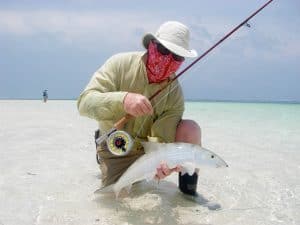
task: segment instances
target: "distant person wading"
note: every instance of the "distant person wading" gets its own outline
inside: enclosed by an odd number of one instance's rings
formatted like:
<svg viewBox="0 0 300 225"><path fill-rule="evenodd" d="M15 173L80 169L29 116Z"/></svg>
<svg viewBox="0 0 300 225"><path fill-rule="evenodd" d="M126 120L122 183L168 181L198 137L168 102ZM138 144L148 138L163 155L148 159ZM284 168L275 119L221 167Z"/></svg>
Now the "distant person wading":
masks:
<svg viewBox="0 0 300 225"><path fill-rule="evenodd" d="M48 99L48 95L47 90L44 90L43 93L43 102L46 103Z"/></svg>

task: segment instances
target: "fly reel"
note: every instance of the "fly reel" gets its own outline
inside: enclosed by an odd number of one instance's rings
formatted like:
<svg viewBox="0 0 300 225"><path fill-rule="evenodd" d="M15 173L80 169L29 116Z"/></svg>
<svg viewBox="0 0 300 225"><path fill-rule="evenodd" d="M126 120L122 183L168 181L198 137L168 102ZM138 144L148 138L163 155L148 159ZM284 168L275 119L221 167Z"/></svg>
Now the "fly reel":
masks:
<svg viewBox="0 0 300 225"><path fill-rule="evenodd" d="M109 136L106 140L107 146L109 151L113 154L118 156L122 156L126 155L131 151L133 144L133 140L131 136L126 132L124 131L118 130L109 135Z"/></svg>

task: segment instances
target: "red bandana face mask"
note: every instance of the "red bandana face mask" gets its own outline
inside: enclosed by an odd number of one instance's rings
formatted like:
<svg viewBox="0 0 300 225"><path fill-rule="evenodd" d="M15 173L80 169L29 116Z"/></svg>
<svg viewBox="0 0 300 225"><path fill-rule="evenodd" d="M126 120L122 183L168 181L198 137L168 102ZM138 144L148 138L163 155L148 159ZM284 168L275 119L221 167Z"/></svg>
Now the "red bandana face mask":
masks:
<svg viewBox="0 0 300 225"><path fill-rule="evenodd" d="M147 71L148 79L150 83L159 83L165 80L172 74L176 72L179 68L183 61L176 61L173 57L171 53L164 55L159 52L157 48L157 44L152 42L149 43L148 52L148 56L146 66Z"/></svg>

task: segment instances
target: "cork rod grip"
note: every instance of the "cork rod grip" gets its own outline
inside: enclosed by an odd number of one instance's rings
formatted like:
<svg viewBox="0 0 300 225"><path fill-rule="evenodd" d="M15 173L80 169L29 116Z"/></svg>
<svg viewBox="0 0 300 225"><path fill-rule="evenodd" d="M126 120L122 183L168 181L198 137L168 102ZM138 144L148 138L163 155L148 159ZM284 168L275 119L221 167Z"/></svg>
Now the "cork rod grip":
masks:
<svg viewBox="0 0 300 225"><path fill-rule="evenodd" d="M114 124L114 127L119 130L123 128L126 123L131 119L133 118L133 116L129 114L127 114L118 121Z"/></svg>

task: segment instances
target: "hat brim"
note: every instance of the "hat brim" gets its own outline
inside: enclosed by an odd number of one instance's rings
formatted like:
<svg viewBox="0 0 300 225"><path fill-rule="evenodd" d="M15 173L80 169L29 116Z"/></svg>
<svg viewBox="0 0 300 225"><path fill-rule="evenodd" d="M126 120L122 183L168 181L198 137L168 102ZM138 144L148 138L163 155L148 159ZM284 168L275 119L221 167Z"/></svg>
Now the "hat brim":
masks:
<svg viewBox="0 0 300 225"><path fill-rule="evenodd" d="M154 39L158 41L165 47L169 50L177 55L184 57L190 58L197 57L198 55L196 51L197 50L188 50L179 46L175 44L161 39L150 33L146 33L148 34L144 35L143 40L142 38L143 45L147 50L149 45L150 41Z"/></svg>

